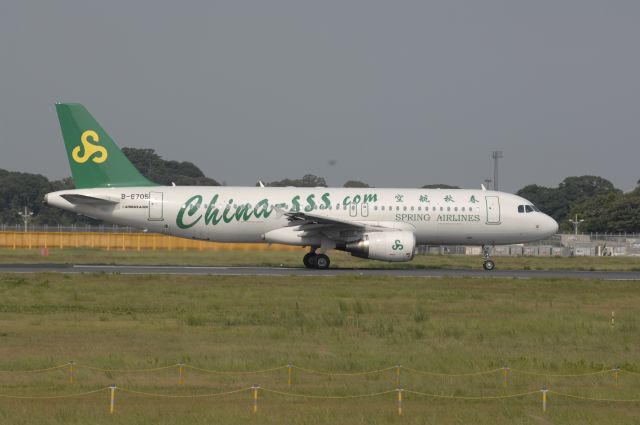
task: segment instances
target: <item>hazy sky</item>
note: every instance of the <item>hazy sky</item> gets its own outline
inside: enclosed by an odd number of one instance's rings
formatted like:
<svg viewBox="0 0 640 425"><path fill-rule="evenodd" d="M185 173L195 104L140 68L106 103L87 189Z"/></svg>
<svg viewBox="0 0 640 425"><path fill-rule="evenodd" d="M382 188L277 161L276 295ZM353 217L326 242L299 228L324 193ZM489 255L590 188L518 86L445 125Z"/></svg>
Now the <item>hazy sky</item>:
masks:
<svg viewBox="0 0 640 425"><path fill-rule="evenodd" d="M599 174L626 191L633 188L640 175L640 2L636 0L437 1L204 1L4 1L0 2L0 168L41 173L53 179L70 175L54 107L56 101L83 102L119 145L152 148L167 159L191 160L209 176L232 185L253 185L257 179L269 181L311 173L325 176L329 185L342 185L347 179L361 179L375 186L415 187L435 182L475 187L492 175L491 150L503 149L500 189L514 191L530 183L555 186L567 175Z"/></svg>

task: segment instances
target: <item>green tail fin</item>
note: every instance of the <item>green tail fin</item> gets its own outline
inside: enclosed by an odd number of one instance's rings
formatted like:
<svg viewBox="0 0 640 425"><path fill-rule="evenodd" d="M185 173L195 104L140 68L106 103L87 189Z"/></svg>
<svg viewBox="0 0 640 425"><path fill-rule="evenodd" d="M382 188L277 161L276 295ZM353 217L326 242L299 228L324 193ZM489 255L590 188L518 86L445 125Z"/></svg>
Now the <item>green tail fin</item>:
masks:
<svg viewBox="0 0 640 425"><path fill-rule="evenodd" d="M151 186L157 185L144 177L140 173L126 157L114 142L83 105L71 103L65 104L55 104L69 161L76 188L114 187Z"/></svg>

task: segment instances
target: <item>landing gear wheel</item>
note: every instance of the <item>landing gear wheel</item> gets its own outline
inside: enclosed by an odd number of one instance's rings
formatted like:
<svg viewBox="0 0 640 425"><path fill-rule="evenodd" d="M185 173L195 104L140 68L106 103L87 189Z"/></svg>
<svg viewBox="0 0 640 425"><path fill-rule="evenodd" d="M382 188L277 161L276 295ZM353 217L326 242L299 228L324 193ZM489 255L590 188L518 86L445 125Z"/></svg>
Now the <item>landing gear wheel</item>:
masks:
<svg viewBox="0 0 640 425"><path fill-rule="evenodd" d="M303 258L303 262L305 267L308 268L316 268L316 263L317 255L314 253L307 253Z"/></svg>
<svg viewBox="0 0 640 425"><path fill-rule="evenodd" d="M483 265L484 270L490 271L494 269L495 268L495 264L491 259L491 254L492 248L491 246L483 245L482 248L482 256L484 260Z"/></svg>
<svg viewBox="0 0 640 425"><path fill-rule="evenodd" d="M488 271L490 271L494 269L495 267L495 265L493 261L491 260L486 260L483 264L483 268Z"/></svg>
<svg viewBox="0 0 640 425"><path fill-rule="evenodd" d="M315 263L316 263L315 267L318 269L328 269L330 264L330 260L328 256L324 254L319 254L316 256Z"/></svg>

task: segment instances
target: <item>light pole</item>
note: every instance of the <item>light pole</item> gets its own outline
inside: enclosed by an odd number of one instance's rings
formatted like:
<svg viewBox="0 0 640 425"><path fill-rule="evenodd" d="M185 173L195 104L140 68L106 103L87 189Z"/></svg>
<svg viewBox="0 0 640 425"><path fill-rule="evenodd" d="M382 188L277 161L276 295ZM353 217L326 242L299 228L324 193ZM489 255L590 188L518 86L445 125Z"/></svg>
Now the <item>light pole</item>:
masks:
<svg viewBox="0 0 640 425"><path fill-rule="evenodd" d="M503 151L499 150L497 150L492 152L492 157L494 161L494 171L493 188L495 191L499 190L498 183L498 160L503 157Z"/></svg>
<svg viewBox="0 0 640 425"><path fill-rule="evenodd" d="M23 212L18 212L18 214L22 217L24 224L24 232L27 232L28 223L30 222L34 213L33 212L28 210L27 206L25 206Z"/></svg>
<svg viewBox="0 0 640 425"><path fill-rule="evenodd" d="M578 220L578 215L576 214L574 220L569 219L569 221L574 227L574 234L577 235L578 235L578 228L580 224L584 222L584 219L582 219Z"/></svg>

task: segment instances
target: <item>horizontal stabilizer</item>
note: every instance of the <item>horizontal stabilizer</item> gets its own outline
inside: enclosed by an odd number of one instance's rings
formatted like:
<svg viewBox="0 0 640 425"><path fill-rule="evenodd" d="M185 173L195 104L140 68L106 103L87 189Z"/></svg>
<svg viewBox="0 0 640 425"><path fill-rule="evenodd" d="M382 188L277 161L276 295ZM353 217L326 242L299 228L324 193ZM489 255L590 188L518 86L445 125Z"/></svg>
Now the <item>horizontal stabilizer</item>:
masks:
<svg viewBox="0 0 640 425"><path fill-rule="evenodd" d="M118 204L118 201L96 197L78 194L64 194L60 196L69 202L78 205L80 204L85 205L111 205Z"/></svg>

